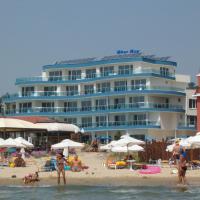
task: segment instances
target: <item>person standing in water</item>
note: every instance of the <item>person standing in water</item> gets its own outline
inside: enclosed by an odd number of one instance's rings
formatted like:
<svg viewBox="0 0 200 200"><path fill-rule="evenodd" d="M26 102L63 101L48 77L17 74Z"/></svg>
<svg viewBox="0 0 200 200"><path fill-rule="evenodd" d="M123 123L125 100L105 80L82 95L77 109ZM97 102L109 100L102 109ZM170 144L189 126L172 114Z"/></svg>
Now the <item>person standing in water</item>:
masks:
<svg viewBox="0 0 200 200"><path fill-rule="evenodd" d="M178 169L179 173L178 176L179 174L179 182L181 185L181 182L184 186L186 183L186 178L185 178L187 167L186 162L186 158L184 154L182 154L180 155L179 170Z"/></svg>
<svg viewBox="0 0 200 200"><path fill-rule="evenodd" d="M60 178L62 172L63 180L64 184L66 184L65 171L64 167L66 162L66 161L62 153L58 153L60 154L57 154L56 162L57 166L58 180L58 184L60 184Z"/></svg>

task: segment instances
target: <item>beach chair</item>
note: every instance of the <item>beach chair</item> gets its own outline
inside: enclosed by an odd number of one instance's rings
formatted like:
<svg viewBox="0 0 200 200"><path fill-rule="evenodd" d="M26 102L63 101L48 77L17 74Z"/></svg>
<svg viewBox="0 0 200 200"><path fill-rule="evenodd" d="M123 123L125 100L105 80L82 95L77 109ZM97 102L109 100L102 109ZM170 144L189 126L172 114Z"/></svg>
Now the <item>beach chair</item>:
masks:
<svg viewBox="0 0 200 200"><path fill-rule="evenodd" d="M56 160L52 159L51 160L47 160L45 164L41 169L41 171L46 172L48 172L55 171L57 167L56 164Z"/></svg>

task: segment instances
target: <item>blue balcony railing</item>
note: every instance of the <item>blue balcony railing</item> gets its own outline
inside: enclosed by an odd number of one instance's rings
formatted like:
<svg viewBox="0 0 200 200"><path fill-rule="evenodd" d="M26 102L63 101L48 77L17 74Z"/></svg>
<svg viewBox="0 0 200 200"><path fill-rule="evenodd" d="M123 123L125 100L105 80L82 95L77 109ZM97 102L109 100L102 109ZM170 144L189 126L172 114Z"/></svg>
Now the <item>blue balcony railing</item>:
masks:
<svg viewBox="0 0 200 200"><path fill-rule="evenodd" d="M73 114L82 115L87 114L92 112L96 113L97 112L101 113L104 112L130 112L151 111L155 111L176 112L184 112L184 110L183 106L179 105L168 104L162 103L157 103L141 102L139 103L120 104L112 105L105 105L92 107L88 106L81 107L43 107L25 108L16 110L7 110L5 114L7 115L20 114L27 114L25 113L35 114L39 115L39 113L46 113L51 115L55 114L59 115L60 114L67 114L71 115Z"/></svg>
<svg viewBox="0 0 200 200"><path fill-rule="evenodd" d="M135 86L124 86L111 88L107 88L106 90L103 88L96 91L94 90L90 90L79 92L78 90L68 91L63 91L59 92L55 91L46 92L42 91L36 91L29 94L29 96L24 96L16 94L4 96L2 101L10 101L20 99L41 99L41 98L45 99L51 97L79 97L96 96L111 95L121 93L128 93L135 92L139 93L144 92L148 93L151 91L162 93L173 94L175 93L185 95L185 93L184 89L180 88L173 87L155 86L137 85L133 85Z"/></svg>
<svg viewBox="0 0 200 200"><path fill-rule="evenodd" d="M177 130L191 130L195 131L197 128L196 124L187 123L183 122L180 122L178 125Z"/></svg>
<svg viewBox="0 0 200 200"><path fill-rule="evenodd" d="M78 124L78 126L84 128L85 131L97 131L102 130L100 131L109 130L122 130L128 128L160 128L160 123L155 121L143 120L138 120L136 121L117 121L101 122L93 123L91 122Z"/></svg>
<svg viewBox="0 0 200 200"><path fill-rule="evenodd" d="M129 73L124 73L124 74L113 72L115 73L104 73L96 74L98 73L93 74L89 74L84 77L79 76L81 75L73 76L52 76L44 77L40 76L34 77L29 77L17 78L16 80L16 84L37 83L40 82L55 82L80 81L80 80L82 81L92 79L97 80L95 79L100 79L110 77L118 77L130 75L137 75L135 76L142 75L153 75L166 78L173 79L175 78L175 74L173 73L169 73L165 75L160 72L160 70L146 69L138 69L140 70L129 71Z"/></svg>

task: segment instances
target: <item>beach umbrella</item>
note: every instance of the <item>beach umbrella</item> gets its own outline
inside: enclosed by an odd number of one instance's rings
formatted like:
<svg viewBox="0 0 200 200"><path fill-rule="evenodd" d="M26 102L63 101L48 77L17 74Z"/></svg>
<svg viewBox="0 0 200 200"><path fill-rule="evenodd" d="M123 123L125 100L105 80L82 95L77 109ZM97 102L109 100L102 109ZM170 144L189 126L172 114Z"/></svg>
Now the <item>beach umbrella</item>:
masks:
<svg viewBox="0 0 200 200"><path fill-rule="evenodd" d="M129 151L136 152L144 151L144 148L138 145L131 145L133 146L129 146L128 149Z"/></svg>
<svg viewBox="0 0 200 200"><path fill-rule="evenodd" d="M100 147L100 150L110 150L116 145L114 144L118 141L111 141L111 142L105 145Z"/></svg>
<svg viewBox="0 0 200 200"><path fill-rule="evenodd" d="M197 132L196 135L200 135L200 132Z"/></svg>
<svg viewBox="0 0 200 200"><path fill-rule="evenodd" d="M129 136L130 135L128 135L121 136L121 140L120 138L117 142L116 140L115 147L116 145L119 146L125 146L136 145L137 144L138 145L145 144L145 142L141 140L139 140Z"/></svg>
<svg viewBox="0 0 200 200"><path fill-rule="evenodd" d="M196 136L192 136L186 139L188 143L190 143L192 148L200 148L200 135L194 135Z"/></svg>
<svg viewBox="0 0 200 200"><path fill-rule="evenodd" d="M83 147L84 145L84 144L70 140L71 139L66 139L64 140L59 143L52 145L51 148L56 150L57 149L63 149L71 147L77 148L75 147Z"/></svg>
<svg viewBox="0 0 200 200"><path fill-rule="evenodd" d="M27 148L33 148L34 146L34 145L23 138L21 137L19 137L14 140L22 144Z"/></svg>
<svg viewBox="0 0 200 200"><path fill-rule="evenodd" d="M21 148L25 148L25 145L22 144L18 142L11 138L7 139L0 144L0 148L5 148L5 147L9 148L12 147Z"/></svg>
<svg viewBox="0 0 200 200"><path fill-rule="evenodd" d="M116 152L120 153L121 152L125 153L130 152L128 151L135 152L144 151L144 148L138 145L133 145L128 147L126 146L114 146L111 150L112 152Z"/></svg>
<svg viewBox="0 0 200 200"><path fill-rule="evenodd" d="M0 145L3 141L4 143L4 139L0 138Z"/></svg>
<svg viewBox="0 0 200 200"><path fill-rule="evenodd" d="M180 139L179 144L181 147L185 147L187 149L191 149L192 147L188 140L186 139ZM172 144L167 146L166 151L171 152L172 152L175 145L175 143Z"/></svg>

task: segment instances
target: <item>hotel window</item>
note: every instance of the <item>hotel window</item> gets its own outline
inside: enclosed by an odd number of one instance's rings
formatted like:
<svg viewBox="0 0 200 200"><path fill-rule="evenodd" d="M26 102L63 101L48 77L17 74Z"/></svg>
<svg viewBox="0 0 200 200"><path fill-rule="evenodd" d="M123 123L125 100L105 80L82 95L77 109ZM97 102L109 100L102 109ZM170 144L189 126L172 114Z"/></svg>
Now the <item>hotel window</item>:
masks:
<svg viewBox="0 0 200 200"><path fill-rule="evenodd" d="M56 96L57 94L57 87L55 86L50 86L48 87L44 87L44 96Z"/></svg>
<svg viewBox="0 0 200 200"><path fill-rule="evenodd" d="M22 94L23 98L25 96L32 96L34 93L34 87L22 87Z"/></svg>
<svg viewBox="0 0 200 200"><path fill-rule="evenodd" d="M114 109L125 108L125 97L120 97L122 98L115 98L114 101Z"/></svg>
<svg viewBox="0 0 200 200"><path fill-rule="evenodd" d="M105 116L96 116L96 125L97 127L106 126L107 124L107 117Z"/></svg>
<svg viewBox="0 0 200 200"><path fill-rule="evenodd" d="M114 82L114 91L126 91L127 89L127 81L118 81Z"/></svg>
<svg viewBox="0 0 200 200"><path fill-rule="evenodd" d="M86 69L86 78L95 78L96 76L96 69Z"/></svg>
<svg viewBox="0 0 200 200"><path fill-rule="evenodd" d="M130 105L128 106L133 107L137 107L144 106L145 98L144 96L137 96L133 97L130 97L129 100Z"/></svg>
<svg viewBox="0 0 200 200"><path fill-rule="evenodd" d="M54 112L54 102L42 102L42 108L41 112Z"/></svg>
<svg viewBox="0 0 200 200"><path fill-rule="evenodd" d="M163 76L169 76L169 69L164 67L160 67L160 75Z"/></svg>
<svg viewBox="0 0 200 200"><path fill-rule="evenodd" d="M197 118L196 116L187 116L187 122L188 126L192 125L190 126L196 126Z"/></svg>
<svg viewBox="0 0 200 200"><path fill-rule="evenodd" d="M73 124L77 124L77 118L65 118L64 120L66 123Z"/></svg>
<svg viewBox="0 0 200 200"><path fill-rule="evenodd" d="M92 127L92 117L84 117L81 119L82 123L82 127Z"/></svg>
<svg viewBox="0 0 200 200"><path fill-rule="evenodd" d="M91 111L92 109L92 102L90 101L82 101L81 104L81 110L84 111Z"/></svg>
<svg viewBox="0 0 200 200"><path fill-rule="evenodd" d="M134 115L133 118L133 125L146 125L146 114L136 114L138 115Z"/></svg>
<svg viewBox="0 0 200 200"><path fill-rule="evenodd" d="M31 111L32 107L32 103L30 102L26 102L28 103L20 103L19 106L19 112L22 113L27 113Z"/></svg>
<svg viewBox="0 0 200 200"><path fill-rule="evenodd" d="M106 99L97 99L95 103L96 103L96 110L106 110L107 106L107 102Z"/></svg>
<svg viewBox="0 0 200 200"><path fill-rule="evenodd" d="M142 79L138 80L132 80L131 82L132 90L139 89L145 89L146 87L146 79Z"/></svg>
<svg viewBox="0 0 200 200"><path fill-rule="evenodd" d="M196 99L189 99L189 108L192 109L196 109L197 108L196 103Z"/></svg>
<svg viewBox="0 0 200 200"><path fill-rule="evenodd" d="M123 125L127 124L126 123L126 116L124 115L117 115L113 118L115 119L114 125L118 126Z"/></svg>
<svg viewBox="0 0 200 200"><path fill-rule="evenodd" d="M106 67L101 67L100 70L101 76L107 76L115 74L114 73L114 66L110 66Z"/></svg>
<svg viewBox="0 0 200 200"><path fill-rule="evenodd" d="M106 82L102 83L98 83L97 86L97 92L103 92L101 93L109 92L111 88L110 87L110 82Z"/></svg>
<svg viewBox="0 0 200 200"><path fill-rule="evenodd" d="M64 112L74 112L78 110L77 106L77 102L73 101L71 102L65 102L64 105Z"/></svg>
<svg viewBox="0 0 200 200"><path fill-rule="evenodd" d="M125 75L126 73L126 75L131 74L132 74L133 70L133 65L122 65L124 66L119 66L118 70L118 74L123 75Z"/></svg>
<svg viewBox="0 0 200 200"><path fill-rule="evenodd" d="M69 80L74 80L81 79L81 70L70 70L72 71L68 71L68 74Z"/></svg>
<svg viewBox="0 0 200 200"><path fill-rule="evenodd" d="M49 81L57 81L62 80L62 71L50 71L49 74Z"/></svg>
<svg viewBox="0 0 200 200"><path fill-rule="evenodd" d="M66 86L66 90L67 96L79 95L78 94L78 85L69 85L71 86Z"/></svg>
<svg viewBox="0 0 200 200"><path fill-rule="evenodd" d="M88 94L93 94L94 92L94 86L92 85L86 85L84 86L84 90L85 92L83 93Z"/></svg>

